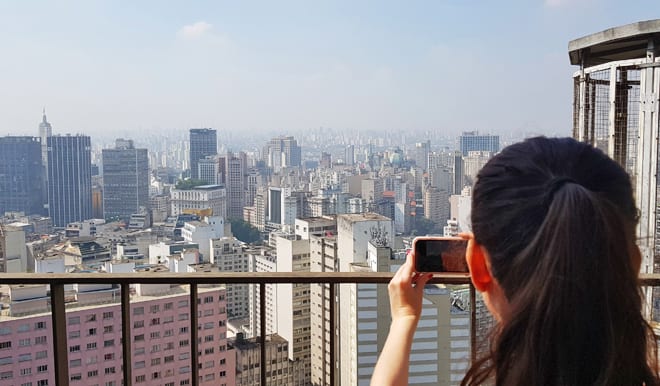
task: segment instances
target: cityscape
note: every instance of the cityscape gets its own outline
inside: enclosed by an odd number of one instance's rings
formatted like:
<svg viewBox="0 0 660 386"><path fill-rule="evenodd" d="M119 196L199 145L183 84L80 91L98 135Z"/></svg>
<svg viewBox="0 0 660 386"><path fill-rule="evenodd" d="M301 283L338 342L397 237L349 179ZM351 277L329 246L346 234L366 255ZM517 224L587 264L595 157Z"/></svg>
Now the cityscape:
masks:
<svg viewBox="0 0 660 386"><path fill-rule="evenodd" d="M660 19L587 31L571 38L567 52L571 70L564 80L573 95L563 104L572 106L572 116L565 116L564 130L535 125L510 127L480 126L409 130L329 127L251 130L204 124L169 129L74 131L57 122L66 115L47 104L36 108L30 126L0 132L0 385L33 386L58 385L263 385L367 385L389 329L389 302L385 282L363 279L394 272L402 265L416 235L454 236L470 231L471 188L481 167L504 147L533 135L570 136L600 148L627 169L633 181L640 210L639 240L643 274L660 272L660 242L656 236L658 135ZM411 354L409 383L420 385L459 385L476 353L485 350L493 320L464 274L462 280L426 285L422 313ZM20 283L2 278L20 274L71 278L110 274L140 278L134 282L84 281L74 284ZM158 279L193 273L226 278L236 273L251 280L207 281L185 284ZM649 318L657 322L660 311L660 293L648 290ZM313 279L331 273L355 274L334 282ZM262 278L281 273L290 274L291 281L269 281ZM211 26L180 30L180 40Z"/></svg>

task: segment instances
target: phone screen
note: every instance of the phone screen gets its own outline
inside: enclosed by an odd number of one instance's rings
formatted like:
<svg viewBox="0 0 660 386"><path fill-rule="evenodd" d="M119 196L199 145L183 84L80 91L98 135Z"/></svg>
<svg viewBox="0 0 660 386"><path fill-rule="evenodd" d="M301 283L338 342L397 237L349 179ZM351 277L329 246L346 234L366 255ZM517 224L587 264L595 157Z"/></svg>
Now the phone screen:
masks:
<svg viewBox="0 0 660 386"><path fill-rule="evenodd" d="M466 257L467 240L457 239L419 239L415 241L415 270L418 272L468 272Z"/></svg>

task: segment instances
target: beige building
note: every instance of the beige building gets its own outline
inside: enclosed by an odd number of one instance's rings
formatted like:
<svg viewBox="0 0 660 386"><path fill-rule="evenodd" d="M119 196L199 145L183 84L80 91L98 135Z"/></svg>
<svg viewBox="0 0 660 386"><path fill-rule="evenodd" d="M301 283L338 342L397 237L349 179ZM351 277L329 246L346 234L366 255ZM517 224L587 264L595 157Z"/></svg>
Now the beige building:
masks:
<svg viewBox="0 0 660 386"><path fill-rule="evenodd" d="M287 355L289 346L287 340L276 334L271 334L266 337L265 351L266 350L266 367L268 386L304 386L303 375L304 365L299 362L291 361ZM261 385L261 374L260 372L263 367L261 364L261 346L258 338L252 338L246 339L241 332L235 338L228 341L228 349L235 351L236 363L236 386L254 386Z"/></svg>
<svg viewBox="0 0 660 386"><path fill-rule="evenodd" d="M25 272L28 266L27 259L27 251L26 246L25 233L22 229L10 226L0 225L0 272L12 273Z"/></svg>
<svg viewBox="0 0 660 386"><path fill-rule="evenodd" d="M211 240L212 251L211 252L211 264L217 267L220 272L249 272L249 257L246 245L233 236L229 237L223 237ZM227 305L228 319L231 320L248 318L249 306L249 284L236 283L238 284L227 284Z"/></svg>

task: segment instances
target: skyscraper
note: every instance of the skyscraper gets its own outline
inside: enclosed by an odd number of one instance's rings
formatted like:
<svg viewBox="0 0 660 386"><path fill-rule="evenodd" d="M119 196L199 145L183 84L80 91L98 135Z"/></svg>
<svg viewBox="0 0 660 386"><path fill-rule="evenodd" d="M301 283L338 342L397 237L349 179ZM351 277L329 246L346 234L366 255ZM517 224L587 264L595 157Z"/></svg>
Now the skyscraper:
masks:
<svg viewBox="0 0 660 386"><path fill-rule="evenodd" d="M241 152L237 156L232 153L227 153L225 159L225 185L227 192L227 216L230 218L242 218L243 210L246 200L246 168L247 158L245 153Z"/></svg>
<svg viewBox="0 0 660 386"><path fill-rule="evenodd" d="M480 135L476 130L471 132L465 132L459 137L460 147L463 156L467 156L470 151L488 151L494 154L500 151L499 139L499 135L492 135L488 134L484 135Z"/></svg>
<svg viewBox="0 0 660 386"><path fill-rule="evenodd" d="M47 142L47 138L52 135L52 128L51 124L47 120L46 114L44 107L43 112L42 121L39 125L39 137L41 141L41 159L42 169L41 173L42 177L42 186L41 190L42 194L42 203L47 204L48 200L48 185L47 181L48 175L48 161Z"/></svg>
<svg viewBox="0 0 660 386"><path fill-rule="evenodd" d="M43 214L43 197L41 147L39 138L26 136L9 136L0 138L0 216L8 211L20 211L29 214Z"/></svg>
<svg viewBox="0 0 660 386"><path fill-rule="evenodd" d="M79 135L74 136L70 135L62 136L47 137L48 155L48 188L49 214L55 227L64 227L71 222L90 219L92 214L91 171L91 141L89 136Z"/></svg>
<svg viewBox="0 0 660 386"><path fill-rule="evenodd" d="M301 166L301 150L293 136L282 136L270 140L264 149L263 155L267 166L278 172L283 167L297 167Z"/></svg>
<svg viewBox="0 0 660 386"><path fill-rule="evenodd" d="M127 221L131 214L138 213L141 207L147 208L149 196L149 170L147 149L135 149L132 140L117 139L115 149L102 149L103 179L103 209L105 219L120 219Z"/></svg>
<svg viewBox="0 0 660 386"><path fill-rule="evenodd" d="M212 156L217 154L217 137L216 130L208 128L201 128L197 129L190 129L190 166L191 178L195 179L199 179L199 173L198 166L199 160L203 159L208 156Z"/></svg>

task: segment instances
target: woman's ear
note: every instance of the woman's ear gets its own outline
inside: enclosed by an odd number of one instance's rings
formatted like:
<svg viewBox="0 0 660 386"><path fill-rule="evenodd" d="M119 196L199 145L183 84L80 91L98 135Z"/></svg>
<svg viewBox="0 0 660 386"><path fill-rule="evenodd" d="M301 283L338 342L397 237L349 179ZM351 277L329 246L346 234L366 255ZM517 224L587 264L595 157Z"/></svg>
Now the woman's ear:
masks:
<svg viewBox="0 0 660 386"><path fill-rule="evenodd" d="M490 290L493 280L489 267L489 259L488 252L479 244L475 240L473 235L469 234L468 244L466 254L467 263L469 268L472 282L474 286L478 291L483 292Z"/></svg>

